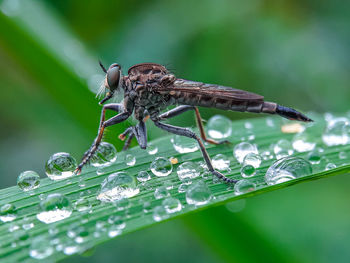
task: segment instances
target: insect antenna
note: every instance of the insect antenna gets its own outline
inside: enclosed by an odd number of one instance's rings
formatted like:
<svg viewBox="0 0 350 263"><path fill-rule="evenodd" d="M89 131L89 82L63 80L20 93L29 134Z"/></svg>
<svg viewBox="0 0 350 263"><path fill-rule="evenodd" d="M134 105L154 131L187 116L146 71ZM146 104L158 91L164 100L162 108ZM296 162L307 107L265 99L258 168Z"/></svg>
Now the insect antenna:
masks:
<svg viewBox="0 0 350 263"><path fill-rule="evenodd" d="M107 74L107 70L106 69L100 60L99 59L99 64L103 71Z"/></svg>

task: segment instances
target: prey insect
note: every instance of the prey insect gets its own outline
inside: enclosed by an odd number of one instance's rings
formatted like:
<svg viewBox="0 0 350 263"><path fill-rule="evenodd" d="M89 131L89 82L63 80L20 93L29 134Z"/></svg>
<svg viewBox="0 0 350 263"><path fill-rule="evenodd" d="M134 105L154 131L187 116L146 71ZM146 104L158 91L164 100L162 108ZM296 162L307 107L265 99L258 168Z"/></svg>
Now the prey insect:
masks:
<svg viewBox="0 0 350 263"><path fill-rule="evenodd" d="M122 104L112 103L103 105L97 137L89 149L84 155L81 162L76 170L78 174L99 148L104 132L107 127L126 121L133 114L138 122L136 126L130 127L118 137L123 140L127 138L125 143L124 150L128 148L133 137L137 139L139 146L145 150L147 146L147 133L145 122L148 118L159 128L174 134L188 137L196 140L198 144L209 171L218 178L228 183L233 183L237 181L227 177L215 170L203 143L219 144L221 143L206 137L198 107L209 107L224 110L259 113L276 114L288 119L308 122L313 121L294 109L282 106L276 103L264 101L264 97L253 93L233 88L181 79L177 78L162 65L154 63L145 63L137 64L129 68L127 75L123 76L119 65L115 63L107 69L100 63L102 69L106 75L101 91L106 96L98 103L103 104L120 92L125 96ZM190 110L194 111L198 128L200 132L200 137L189 129L166 124L162 121L179 115ZM106 121L104 113L108 110L119 113ZM171 105L180 105L168 111L160 113Z"/></svg>

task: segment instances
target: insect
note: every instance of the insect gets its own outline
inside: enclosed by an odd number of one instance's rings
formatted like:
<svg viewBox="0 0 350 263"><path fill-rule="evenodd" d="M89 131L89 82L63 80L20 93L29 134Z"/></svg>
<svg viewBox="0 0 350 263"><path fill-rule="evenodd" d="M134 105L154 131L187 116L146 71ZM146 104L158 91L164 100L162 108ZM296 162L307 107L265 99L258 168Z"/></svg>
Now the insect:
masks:
<svg viewBox="0 0 350 263"><path fill-rule="evenodd" d="M122 76L121 66L115 63L106 69L100 61L100 65L106 76L100 91L105 97L98 103L103 104L119 93L124 93L123 103L112 103L103 105L101 115L98 133L92 145L84 155L75 173L80 173L84 165L88 163L100 145L105 128L125 121L133 114L137 121L137 125L128 128L118 137L123 140L127 139L123 149L127 149L135 136L140 147L145 150L147 146L147 133L145 122L148 118L159 128L174 134L188 137L197 141L206 164L211 173L227 183L233 183L237 181L227 177L214 169L210 158L202 141L213 144L220 144L225 142L218 142L206 137L198 107L208 107L226 110L246 112L276 114L288 119L308 122L313 121L296 110L273 103L264 101L264 97L253 93L233 88L181 79L177 78L162 65L154 63L145 63L137 64L129 68L128 75ZM162 121L179 115L193 109L200 133L200 137L189 129L170 125ZM111 110L119 113L106 121L105 116L106 110ZM160 113L171 105L180 105L168 111Z"/></svg>

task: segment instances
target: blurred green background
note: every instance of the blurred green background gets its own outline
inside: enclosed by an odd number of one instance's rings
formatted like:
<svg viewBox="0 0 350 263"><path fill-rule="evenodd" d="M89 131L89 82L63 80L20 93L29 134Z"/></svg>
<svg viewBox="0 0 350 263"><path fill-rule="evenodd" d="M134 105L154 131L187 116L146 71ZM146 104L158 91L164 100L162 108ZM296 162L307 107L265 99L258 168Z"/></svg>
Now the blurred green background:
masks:
<svg viewBox="0 0 350 263"><path fill-rule="evenodd" d="M0 0L0 179L1 189L15 184L17 176L23 170L36 170L44 177L44 163L52 153L62 151L71 152L78 160L96 135L100 108L94 94L103 76L97 62L99 58L107 66L115 61L121 64L125 73L130 65L142 62L157 62L165 65L179 77L211 83L216 83L248 90L265 95L266 99L307 111L344 113L349 110L350 82L350 1L281 0L261 1L257 0L237 1L221 0L181 1L114 1L110 0L90 1L60 1ZM248 199L242 211L233 213L222 207L214 208L131 234L98 247L90 257L75 256L65 262L307 262L349 262L350 227L349 180L347 174L285 189ZM232 119L255 117L255 115L201 109L202 115L207 119L215 113L225 114ZM120 149L121 144L116 137L127 124L109 129L106 138ZM190 112L184 117L173 122L187 127L193 125L193 116ZM150 125L149 140L163 133Z"/></svg>

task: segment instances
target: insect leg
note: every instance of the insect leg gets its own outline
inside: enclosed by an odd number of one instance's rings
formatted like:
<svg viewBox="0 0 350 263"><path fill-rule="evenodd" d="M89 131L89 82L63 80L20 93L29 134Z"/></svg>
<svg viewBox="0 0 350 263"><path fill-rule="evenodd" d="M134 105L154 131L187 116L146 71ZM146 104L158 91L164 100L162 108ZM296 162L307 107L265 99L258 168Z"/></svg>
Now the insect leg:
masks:
<svg viewBox="0 0 350 263"><path fill-rule="evenodd" d="M238 181L225 176L219 172L214 169L209 156L202 141L201 140L196 134L189 129L180 127L174 126L157 121L159 120L154 120L154 124L158 127L162 129L171 133L191 138L195 139L198 143L204 159L210 172L217 177L227 183L235 183Z"/></svg>
<svg viewBox="0 0 350 263"><path fill-rule="evenodd" d="M146 149L147 145L147 130L144 121L140 121L136 126L129 127L129 128L125 130L122 134L118 135L121 140L125 140L126 137L129 136L124 145L123 150L123 151L128 149L130 145L131 141L135 136L141 149Z"/></svg>
<svg viewBox="0 0 350 263"><path fill-rule="evenodd" d="M80 173L80 172L83 167L90 159L96 151L98 148L101 142L104 130L106 127L117 124L124 121L132 115L128 112L123 112L111 118L106 121L104 121L105 117L105 106L102 111L100 126L98 132L98 134L92 145L89 149L84 155L80 163L75 171L75 173Z"/></svg>
<svg viewBox="0 0 350 263"><path fill-rule="evenodd" d="M159 118L164 119L169 119L189 110L195 110L195 112L196 122L200 132L201 138L206 142L217 145L220 144L226 143L230 143L230 142L226 140L218 142L209 138L207 138L203 125L202 119L199 112L198 108L194 106L186 105L181 105L160 115Z"/></svg>

